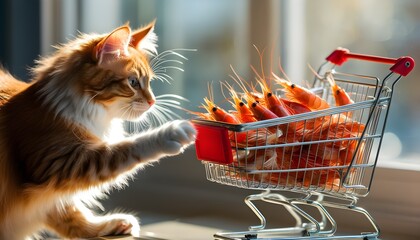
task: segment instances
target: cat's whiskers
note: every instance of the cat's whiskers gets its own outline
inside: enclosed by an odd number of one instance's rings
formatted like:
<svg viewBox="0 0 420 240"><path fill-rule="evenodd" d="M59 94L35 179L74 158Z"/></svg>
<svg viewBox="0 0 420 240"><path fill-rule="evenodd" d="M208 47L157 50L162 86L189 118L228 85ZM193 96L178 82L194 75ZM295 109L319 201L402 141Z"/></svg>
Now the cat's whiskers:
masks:
<svg viewBox="0 0 420 240"><path fill-rule="evenodd" d="M121 119L138 119L145 113L150 109L149 106L137 106L134 108L132 104L127 104L119 109Z"/></svg>
<svg viewBox="0 0 420 240"><path fill-rule="evenodd" d="M151 127L155 125L161 125L166 122L170 120L177 119L181 119L182 117L170 109L178 109L183 110L179 101L188 101L188 100L180 96L172 94L165 94L156 97L156 101L154 105L142 116L139 122L141 128L147 127Z"/></svg>
<svg viewBox="0 0 420 240"><path fill-rule="evenodd" d="M154 69L159 69L165 67L163 64L168 63L176 63L182 65L183 65L183 62L179 60L169 59L166 60L164 59L161 60L156 62L156 64L151 66L153 70Z"/></svg>
<svg viewBox="0 0 420 240"><path fill-rule="evenodd" d="M181 54L175 51L194 51L196 50L188 49L184 49L180 48L178 49L170 49L162 52L154 56L154 57L150 62L150 66L151 64L152 68L156 66L159 62L160 61L164 60L168 55L175 55L185 60L187 60L187 58Z"/></svg>
<svg viewBox="0 0 420 240"><path fill-rule="evenodd" d="M168 120L176 119L180 119L181 118L180 116L169 109L161 106L155 106L155 111L153 111L153 113L159 124L161 124L167 121Z"/></svg>
<svg viewBox="0 0 420 240"><path fill-rule="evenodd" d="M127 117L126 115L128 111L128 114L131 109L131 106L129 105L125 105L127 106L122 106L124 107L120 108L120 111L123 111L124 109L124 112L122 112L121 117L122 119L126 119L125 118L130 116L129 113Z"/></svg>
<svg viewBox="0 0 420 240"><path fill-rule="evenodd" d="M167 59L167 57L174 56L182 59L183 60L188 60L187 58L178 52L176 51L197 51L194 49L173 49L171 50L167 50L162 52L157 55L154 56L154 57L150 62L151 67L155 75L154 78L163 82L171 83L169 82L173 81L173 78L169 75L167 74L167 70L173 69L176 70L183 72L183 68L182 68L177 65L183 65L183 62L181 60L171 59ZM174 65L169 65L169 64L173 64Z"/></svg>
<svg viewBox="0 0 420 240"><path fill-rule="evenodd" d="M158 72L157 74L156 72L154 78L163 82L167 82L167 83L171 84L171 81L168 80L173 80L173 78L167 74L163 72Z"/></svg>

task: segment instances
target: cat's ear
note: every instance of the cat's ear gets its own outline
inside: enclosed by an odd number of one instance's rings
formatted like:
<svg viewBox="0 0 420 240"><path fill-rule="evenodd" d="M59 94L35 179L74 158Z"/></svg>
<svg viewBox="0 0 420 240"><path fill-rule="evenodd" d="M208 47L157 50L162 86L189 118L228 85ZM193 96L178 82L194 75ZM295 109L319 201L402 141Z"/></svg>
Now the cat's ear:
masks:
<svg viewBox="0 0 420 240"><path fill-rule="evenodd" d="M154 32L154 28L156 20L154 20L146 26L134 31L132 35L131 41L131 45L135 48L139 50L144 50L153 54L157 54L156 46L157 48L156 40L157 42L157 36Z"/></svg>
<svg viewBox="0 0 420 240"><path fill-rule="evenodd" d="M93 56L97 61L99 65L110 61L114 61L119 58L123 56L128 56L128 47L130 43L131 35L131 30L128 25L126 25L116 29L102 39L95 47L93 51Z"/></svg>

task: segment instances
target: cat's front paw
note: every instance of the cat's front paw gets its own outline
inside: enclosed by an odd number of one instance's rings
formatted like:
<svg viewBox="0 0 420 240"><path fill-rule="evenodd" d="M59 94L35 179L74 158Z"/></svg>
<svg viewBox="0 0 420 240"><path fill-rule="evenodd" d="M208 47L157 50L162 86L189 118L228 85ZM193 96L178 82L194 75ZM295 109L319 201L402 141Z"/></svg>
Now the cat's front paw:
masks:
<svg viewBox="0 0 420 240"><path fill-rule="evenodd" d="M196 131L193 125L189 121L183 120L176 120L166 124L162 126L160 137L160 142L164 152L170 155L175 155L181 153L188 146L194 142L196 135Z"/></svg>
<svg viewBox="0 0 420 240"><path fill-rule="evenodd" d="M113 214L106 217L110 219L108 220L103 224L103 227L99 233L98 236L121 235L131 235L135 237L139 237L140 233L140 226L137 219L134 216L126 214Z"/></svg>

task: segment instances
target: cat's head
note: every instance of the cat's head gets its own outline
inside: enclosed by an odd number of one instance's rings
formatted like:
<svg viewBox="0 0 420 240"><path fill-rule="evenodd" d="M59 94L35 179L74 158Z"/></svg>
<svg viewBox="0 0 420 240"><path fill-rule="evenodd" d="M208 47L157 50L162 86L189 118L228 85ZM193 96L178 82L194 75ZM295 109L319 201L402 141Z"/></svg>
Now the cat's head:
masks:
<svg viewBox="0 0 420 240"><path fill-rule="evenodd" d="M119 118L127 120L132 120L136 119L150 108L155 102L155 97L150 86L150 82L154 74L149 62L150 55L156 54L156 42L157 38L154 32L154 21L148 25L137 30L133 30L127 25L122 26L105 35L88 34L82 36L58 49L57 53L48 58L43 59L35 70L36 76L41 81L47 79L48 83L43 88L45 99L59 114L67 115L78 112L82 114L97 106L111 118Z"/></svg>
<svg viewBox="0 0 420 240"><path fill-rule="evenodd" d="M92 57L96 63L96 67L103 75L96 78L89 78L85 85L95 101L99 102L108 108L123 119L131 120L137 118L151 107L155 102L155 97L150 86L150 81L154 74L150 66L148 56L148 52L156 52L155 45L156 36L153 31L154 23L133 32L127 25L116 29L108 35L102 38L94 47L92 53Z"/></svg>

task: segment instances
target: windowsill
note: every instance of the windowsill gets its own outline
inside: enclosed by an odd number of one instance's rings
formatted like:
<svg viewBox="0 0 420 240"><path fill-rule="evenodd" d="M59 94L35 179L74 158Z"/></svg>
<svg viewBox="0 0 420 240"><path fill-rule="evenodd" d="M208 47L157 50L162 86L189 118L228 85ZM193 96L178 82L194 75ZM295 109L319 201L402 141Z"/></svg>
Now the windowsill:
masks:
<svg viewBox="0 0 420 240"><path fill-rule="evenodd" d="M404 159L400 158L397 160L392 161L390 160L383 160L379 159L377 166L378 167L380 167L390 169L395 169L413 171L420 171L420 160L414 161L411 159Z"/></svg>

